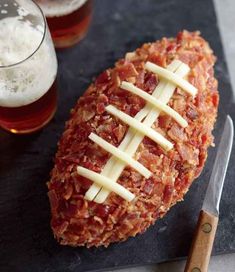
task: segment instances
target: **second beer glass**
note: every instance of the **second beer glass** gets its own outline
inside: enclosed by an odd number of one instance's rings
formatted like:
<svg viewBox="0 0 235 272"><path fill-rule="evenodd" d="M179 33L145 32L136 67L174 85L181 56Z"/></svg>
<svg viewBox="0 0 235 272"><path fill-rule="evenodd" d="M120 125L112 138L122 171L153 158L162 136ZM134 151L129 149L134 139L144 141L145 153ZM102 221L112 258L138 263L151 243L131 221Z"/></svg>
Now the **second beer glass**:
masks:
<svg viewBox="0 0 235 272"><path fill-rule="evenodd" d="M87 31L91 20L92 8L92 0L37 0L37 2L41 7L43 11L47 18L47 20L51 33L54 43L57 48L63 48L68 47L73 45L83 38Z"/></svg>

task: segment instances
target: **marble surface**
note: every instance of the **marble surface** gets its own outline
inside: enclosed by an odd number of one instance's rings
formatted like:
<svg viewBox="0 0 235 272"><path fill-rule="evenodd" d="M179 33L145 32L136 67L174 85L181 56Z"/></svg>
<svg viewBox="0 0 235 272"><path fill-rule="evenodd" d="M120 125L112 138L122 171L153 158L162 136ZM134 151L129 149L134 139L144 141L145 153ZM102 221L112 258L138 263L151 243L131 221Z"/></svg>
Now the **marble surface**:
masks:
<svg viewBox="0 0 235 272"><path fill-rule="evenodd" d="M235 69L235 22L234 24L235 16L235 1L233 0L214 0L220 30L222 38L225 53L229 70L230 76L230 78L232 85L234 93L235 93L235 79L234 75Z"/></svg>
<svg viewBox="0 0 235 272"><path fill-rule="evenodd" d="M234 22L235 18L235 0L214 0L218 19L219 26L222 38L225 53L227 60L233 91L235 90L235 77L233 76L235 71L235 26ZM174 262L159 264L158 265L144 266L136 268L131 268L119 270L114 270L117 272L167 272L171 271L175 272L179 272L183 271L185 265L185 261L177 261L179 262ZM216 256L212 256L209 268L209 272L219 272L223 271L230 272L235 272L235 254L226 254L224 255Z"/></svg>
<svg viewBox="0 0 235 272"><path fill-rule="evenodd" d="M184 271L185 263L185 261L177 261L179 262L174 262L148 266L144 266L136 268L132 268L117 270L114 271L117 272L180 272ZM217 256L213 256L211 260L209 270L208 272L234 272L235 270L235 254L227 254L225 255Z"/></svg>

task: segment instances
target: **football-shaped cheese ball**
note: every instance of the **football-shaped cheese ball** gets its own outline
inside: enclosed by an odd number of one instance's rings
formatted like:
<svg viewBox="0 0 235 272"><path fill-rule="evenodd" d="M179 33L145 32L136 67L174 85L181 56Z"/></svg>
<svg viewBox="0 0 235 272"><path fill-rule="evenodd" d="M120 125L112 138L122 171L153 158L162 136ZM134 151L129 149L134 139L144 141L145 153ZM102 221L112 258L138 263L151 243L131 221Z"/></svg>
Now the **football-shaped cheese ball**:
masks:
<svg viewBox="0 0 235 272"><path fill-rule="evenodd" d="M217 88L217 81L214 77L213 66L215 62L215 57L207 42L201 37L199 32L191 32L183 31L178 34L176 38L165 38L152 43L147 43L133 52L126 53L126 57L117 61L114 68L108 69L101 73L78 100L76 105L71 111L71 117L66 123L65 130L59 142L55 162L48 185L52 216L51 225L55 237L60 244L75 246L107 246L113 242L123 241L132 236L142 233L159 218L163 217L166 213L177 201L181 201L192 183L201 173L206 159L208 147L213 144L212 130L216 119L219 98ZM114 148L108 148L95 142L90 138L94 134ZM137 94L122 87L123 81L128 86L137 87L141 93ZM110 108L129 117L129 122L110 110ZM147 120L151 111L155 113L155 118L151 124ZM128 136L130 140L139 139L139 144L135 146L127 141ZM179 72L181 64L188 69L185 75ZM79 169L89 172L93 178L89 178L83 173ZM177 113L186 125L182 126L177 118ZM171 89L172 94L167 101L161 97L169 95ZM186 87L198 91L192 95ZM145 111L145 118L136 118ZM163 108L155 108L154 102L159 104ZM171 144L164 148L163 140ZM151 103L147 100L150 96L155 99ZM132 163L138 163L135 169ZM119 157L113 153L120 152ZM144 176L142 170L148 173ZM156 67L156 71L149 68ZM130 163L125 161L124 156Z"/></svg>

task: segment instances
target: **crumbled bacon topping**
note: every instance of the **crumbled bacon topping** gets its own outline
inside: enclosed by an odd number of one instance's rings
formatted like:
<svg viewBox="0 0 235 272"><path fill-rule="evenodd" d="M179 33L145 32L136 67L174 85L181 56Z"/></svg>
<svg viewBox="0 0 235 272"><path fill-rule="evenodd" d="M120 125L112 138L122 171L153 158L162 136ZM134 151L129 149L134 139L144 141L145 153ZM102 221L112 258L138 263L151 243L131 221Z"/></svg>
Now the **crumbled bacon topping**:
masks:
<svg viewBox="0 0 235 272"><path fill-rule="evenodd" d="M55 165L51 174L51 179L48 185L52 216L51 225L56 238L62 245L83 246L107 246L113 242L125 240L129 237L143 232L160 217L164 216L171 206L183 198L192 182L201 172L207 156L207 149L214 141L211 133L216 117L219 99L217 89L218 85L213 73L215 58L206 41L196 32L183 31L178 34L176 39L163 38L162 40L146 44L117 62L115 68L106 70L96 78L95 82L91 84L85 93L78 101L71 113L71 118L66 124L65 132L59 142L59 147L55 160ZM84 195L91 185L91 181L78 175L75 166L80 165L96 172L100 172L111 155L90 141L88 137L90 133L94 132L107 141L116 146L120 144L126 132L128 127L117 119L109 115L105 110L106 105L111 104L123 111L133 116L146 105L144 100L121 89L120 84L122 80L131 82L151 95L159 81L158 77L144 69L144 64L148 60L165 67L175 59L179 59L189 65L191 69L187 80L199 90L194 100L179 88L176 89L169 105L186 119L189 124L184 130L173 119L162 113L152 128L161 133L174 143L174 148L168 152L166 152L146 136L133 156L153 173L149 179L145 179L128 165L120 177L118 182L137 196L135 202L129 203L112 192L104 203L100 204L84 199Z"/></svg>

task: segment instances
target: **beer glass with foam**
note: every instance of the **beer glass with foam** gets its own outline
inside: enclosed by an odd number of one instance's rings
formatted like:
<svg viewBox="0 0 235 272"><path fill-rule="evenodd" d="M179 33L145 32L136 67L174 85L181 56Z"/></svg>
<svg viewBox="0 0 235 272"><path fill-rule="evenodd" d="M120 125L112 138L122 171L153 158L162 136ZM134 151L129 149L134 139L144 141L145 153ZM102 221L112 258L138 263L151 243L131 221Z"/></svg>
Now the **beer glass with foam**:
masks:
<svg viewBox="0 0 235 272"><path fill-rule="evenodd" d="M55 46L58 48L63 48L68 47L73 45L82 39L86 33L88 29L91 20L92 8L92 0L36 0L41 7L43 11L47 18L47 20Z"/></svg>
<svg viewBox="0 0 235 272"><path fill-rule="evenodd" d="M47 26L45 18L39 6L30 0L1 0L0 5L0 96L0 127L13 133L23 134L32 132L38 130L48 123L55 113L57 100L56 87L57 61L53 44Z"/></svg>

